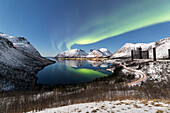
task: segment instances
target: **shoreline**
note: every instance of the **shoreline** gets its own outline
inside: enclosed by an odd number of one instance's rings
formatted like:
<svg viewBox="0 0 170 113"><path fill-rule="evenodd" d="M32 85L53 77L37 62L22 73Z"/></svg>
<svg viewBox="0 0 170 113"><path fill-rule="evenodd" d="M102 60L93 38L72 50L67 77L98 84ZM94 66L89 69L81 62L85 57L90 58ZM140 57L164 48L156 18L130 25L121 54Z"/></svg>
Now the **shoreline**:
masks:
<svg viewBox="0 0 170 113"><path fill-rule="evenodd" d="M110 58L100 58L94 57L96 58L53 58L53 59L66 60L87 60L100 61L108 60Z"/></svg>

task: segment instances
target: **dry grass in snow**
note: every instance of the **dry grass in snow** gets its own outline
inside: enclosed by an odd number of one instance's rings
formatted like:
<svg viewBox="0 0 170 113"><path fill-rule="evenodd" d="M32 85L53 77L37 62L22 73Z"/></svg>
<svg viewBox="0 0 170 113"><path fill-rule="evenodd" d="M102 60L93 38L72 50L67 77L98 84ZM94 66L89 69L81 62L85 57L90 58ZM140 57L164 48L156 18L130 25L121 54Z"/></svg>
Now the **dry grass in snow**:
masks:
<svg viewBox="0 0 170 113"><path fill-rule="evenodd" d="M85 103L77 104L66 106L56 108L46 109L42 111L36 112L28 112L31 113L169 113L170 111L170 103L168 102L160 102L152 100L153 101L141 100L120 100L122 101L116 100L118 101L107 101L99 102Z"/></svg>

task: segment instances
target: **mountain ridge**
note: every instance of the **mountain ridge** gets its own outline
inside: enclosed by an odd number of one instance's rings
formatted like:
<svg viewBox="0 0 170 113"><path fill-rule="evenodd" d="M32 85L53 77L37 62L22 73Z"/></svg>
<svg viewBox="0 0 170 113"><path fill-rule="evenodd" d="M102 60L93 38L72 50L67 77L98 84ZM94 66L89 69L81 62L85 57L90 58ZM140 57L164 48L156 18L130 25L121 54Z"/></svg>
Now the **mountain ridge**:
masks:
<svg viewBox="0 0 170 113"><path fill-rule="evenodd" d="M27 41L27 39L23 37L11 36L8 35L3 33L0 33L0 36L7 39L13 43L14 47L15 47L20 50L25 52L26 53L33 55L33 56L42 57L38 51L31 45L29 41Z"/></svg>
<svg viewBox="0 0 170 113"><path fill-rule="evenodd" d="M1 36L0 37L0 76L1 76L0 83L0 91L5 90L13 90L29 88L27 87L31 85L29 84L35 84L36 82L37 77L34 75L45 66L50 64L54 63L53 61L49 60L37 55L33 54L31 54L22 50L17 47L9 40L8 39ZM22 41L24 41L27 39L23 39L22 37ZM28 46L24 46L25 49Z"/></svg>
<svg viewBox="0 0 170 113"><path fill-rule="evenodd" d="M149 58L153 58L153 50L151 49L156 48L156 54L157 58L168 58L168 49L170 49L170 37L166 37L168 38L161 39L155 42L147 43L137 43L135 44L131 43L127 43L115 52L114 52L110 58L116 58L127 57L131 57L131 50L135 50L140 47L143 48L141 49L145 51L148 50L149 52Z"/></svg>
<svg viewBox="0 0 170 113"><path fill-rule="evenodd" d="M108 57L112 55L112 53L108 50L105 48L100 48L99 50L91 49L89 53L87 54L84 50L80 49L73 49L62 52L55 56L54 58L95 58L104 57Z"/></svg>

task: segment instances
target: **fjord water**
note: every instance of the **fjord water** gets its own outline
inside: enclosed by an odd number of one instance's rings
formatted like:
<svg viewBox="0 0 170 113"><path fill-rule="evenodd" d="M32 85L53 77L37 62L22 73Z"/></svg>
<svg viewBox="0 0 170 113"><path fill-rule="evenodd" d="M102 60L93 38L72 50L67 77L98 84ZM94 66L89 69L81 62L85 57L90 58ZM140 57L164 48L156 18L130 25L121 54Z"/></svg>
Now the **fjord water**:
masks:
<svg viewBox="0 0 170 113"><path fill-rule="evenodd" d="M105 64L100 61L96 61L82 60L56 60L55 59L56 63L45 67L44 69L38 72L36 76L38 77L37 83L44 84L52 85L63 84L74 84L82 82L88 82L93 80L96 78L106 76L112 73L106 70L105 69L111 64ZM54 60L53 58L52 60Z"/></svg>

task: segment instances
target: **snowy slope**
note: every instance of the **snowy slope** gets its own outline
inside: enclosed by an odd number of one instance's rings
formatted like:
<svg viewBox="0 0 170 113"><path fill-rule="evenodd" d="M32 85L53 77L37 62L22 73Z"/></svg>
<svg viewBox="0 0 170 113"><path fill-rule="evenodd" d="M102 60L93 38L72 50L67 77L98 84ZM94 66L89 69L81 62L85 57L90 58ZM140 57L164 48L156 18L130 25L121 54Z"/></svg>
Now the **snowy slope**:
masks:
<svg viewBox="0 0 170 113"><path fill-rule="evenodd" d="M95 49L90 51L87 56L87 58L101 57L107 57L112 55L110 51L105 48L100 48L99 50L95 50Z"/></svg>
<svg viewBox="0 0 170 113"><path fill-rule="evenodd" d="M136 43L138 44L127 43L121 48L114 53L111 57L111 58L126 57L130 57L131 55L131 50L135 50L140 47L142 47L142 50L149 50L149 58L153 58L153 49L155 46L156 50L156 54L157 58L168 58L168 49L170 49L170 37L164 39L162 39L156 42L145 44L146 43Z"/></svg>
<svg viewBox="0 0 170 113"><path fill-rule="evenodd" d="M92 50L92 51L88 53L87 58L99 57L103 57L102 51L101 53L99 50Z"/></svg>
<svg viewBox="0 0 170 113"><path fill-rule="evenodd" d="M10 36L6 34L0 33L0 36L7 39L13 43L14 47L16 47L16 48L25 52L34 56L41 57L40 53L30 44L31 43L27 41L24 37Z"/></svg>
<svg viewBox="0 0 170 113"><path fill-rule="evenodd" d="M23 58L24 56L21 52L14 48L13 44L11 44L13 43L7 40L8 39L0 38L0 62L2 62L9 65L16 66L18 65L16 64L21 65L23 65L23 63L18 61L18 59Z"/></svg>
<svg viewBox="0 0 170 113"><path fill-rule="evenodd" d="M40 62L46 62L50 61L46 59L45 58L32 56L31 55L20 50L14 47L13 43L7 39L0 37L0 62L8 65L16 67L21 65L22 66L26 65L24 63L28 60L30 60Z"/></svg>
<svg viewBox="0 0 170 113"><path fill-rule="evenodd" d="M55 58L84 58L88 55L87 54L84 50L78 49L70 49L72 50L68 50L64 52L58 54Z"/></svg>
<svg viewBox="0 0 170 113"><path fill-rule="evenodd" d="M112 54L108 49L104 48L100 48L99 51L103 53L104 56L111 56Z"/></svg>
<svg viewBox="0 0 170 113"><path fill-rule="evenodd" d="M131 55L131 50L137 50L137 48L142 47L142 50L146 50L150 47L154 45L154 43L147 43L149 44L141 43L134 44L130 43L126 43L125 45L114 53L113 54L110 58L126 57L130 57Z"/></svg>
<svg viewBox="0 0 170 113"><path fill-rule="evenodd" d="M97 102L85 103L77 104L66 106L56 108L46 109L42 111L36 112L27 112L30 113L147 113L162 113L164 112L169 113L170 111L170 107L168 103L158 102L143 100L120 100L122 101L116 100L118 101L105 101Z"/></svg>
<svg viewBox="0 0 170 113"><path fill-rule="evenodd" d="M170 37L166 38L165 38L158 41L154 43L153 47L150 47L149 50L149 57L152 58L153 58L153 52L152 48L155 47L156 47L156 54L157 58L168 58L168 49L170 49Z"/></svg>
<svg viewBox="0 0 170 113"><path fill-rule="evenodd" d="M87 58L102 57L107 57L111 55L112 55L110 51L109 52L106 48L102 48L98 50L92 50L87 54L84 50L78 49L74 49L68 50L58 54L55 58Z"/></svg>
<svg viewBox="0 0 170 113"><path fill-rule="evenodd" d="M9 90L26 87L27 83L35 83L36 79L35 75L37 71L41 69L46 65L53 63L53 62L42 57L40 57L34 56L18 49L19 48L14 47L13 43L7 39L0 36L0 77L1 75L0 84L0 91L3 90Z"/></svg>

